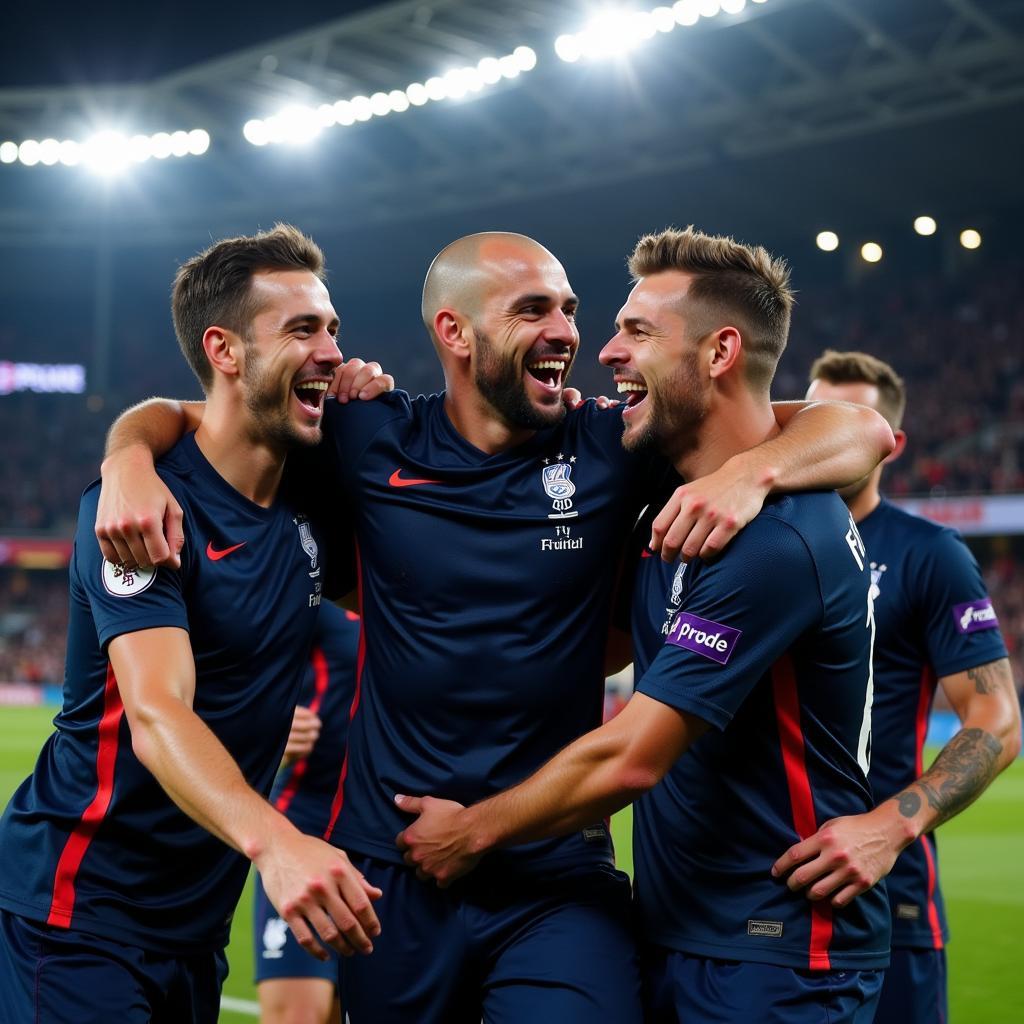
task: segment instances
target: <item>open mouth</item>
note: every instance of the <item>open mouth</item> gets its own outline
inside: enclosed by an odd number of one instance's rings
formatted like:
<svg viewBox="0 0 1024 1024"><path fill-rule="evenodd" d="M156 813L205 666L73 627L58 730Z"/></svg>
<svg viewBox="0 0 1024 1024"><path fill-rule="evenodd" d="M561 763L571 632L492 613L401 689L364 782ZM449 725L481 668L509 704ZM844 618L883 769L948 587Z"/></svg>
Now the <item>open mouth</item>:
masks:
<svg viewBox="0 0 1024 1024"><path fill-rule="evenodd" d="M329 384L329 380L321 379L306 379L294 385L293 392L303 409L312 416L318 417L322 414L324 401Z"/></svg>
<svg viewBox="0 0 1024 1024"><path fill-rule="evenodd" d="M627 412L637 407L647 398L648 390L645 382L641 379L617 379L616 384L617 392L625 396L623 400Z"/></svg>
<svg viewBox="0 0 1024 1024"><path fill-rule="evenodd" d="M563 385L570 359L567 355L565 356L549 356L526 363L526 369L530 376L547 389L557 392Z"/></svg>

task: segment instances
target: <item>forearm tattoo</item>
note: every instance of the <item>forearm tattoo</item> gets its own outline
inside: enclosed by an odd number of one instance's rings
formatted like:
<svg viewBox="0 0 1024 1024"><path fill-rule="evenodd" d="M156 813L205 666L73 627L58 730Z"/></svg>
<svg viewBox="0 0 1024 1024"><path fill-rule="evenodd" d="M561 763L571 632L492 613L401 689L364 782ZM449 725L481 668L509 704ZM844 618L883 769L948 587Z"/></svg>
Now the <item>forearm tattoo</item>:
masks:
<svg viewBox="0 0 1024 1024"><path fill-rule="evenodd" d="M939 754L934 762L917 783L931 807L939 814L935 826L954 816L971 803L997 774L997 761L1003 747L991 734L980 728L968 728L960 731ZM920 809L921 797L909 788L896 796L901 815L908 818L914 816Z"/></svg>

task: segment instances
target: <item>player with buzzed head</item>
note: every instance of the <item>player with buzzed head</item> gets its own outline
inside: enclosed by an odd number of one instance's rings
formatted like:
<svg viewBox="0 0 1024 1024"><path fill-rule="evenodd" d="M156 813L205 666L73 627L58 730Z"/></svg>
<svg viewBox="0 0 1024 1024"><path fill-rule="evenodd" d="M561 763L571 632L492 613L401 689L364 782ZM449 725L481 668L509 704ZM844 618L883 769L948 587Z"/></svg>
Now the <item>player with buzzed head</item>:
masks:
<svg viewBox="0 0 1024 1024"><path fill-rule="evenodd" d="M399 391L367 403L327 404L320 468L338 479L354 517L363 629L347 756L326 833L385 894L375 905L383 927L373 955L343 968L343 1001L353 1024L504 1021L640 1021L639 982L629 927L629 881L614 869L608 829L600 814L564 838L516 846L496 854L466 881L443 892L416 879L394 842L411 819L393 803L396 792L433 792L472 804L523 778L600 720L611 592L625 538L666 468L657 458L624 451L622 413L588 402L566 411L562 390L580 342L575 319L578 301L559 262L547 249L523 235L490 232L462 238L439 253L426 276L422 314L444 369L446 392L414 399ZM681 512L680 537L669 531L669 544L720 544L758 510L771 485L835 484L864 474L889 447L872 413L822 406L796 416L781 436L675 495L669 516ZM108 500L97 530L107 538L117 519L164 514L159 495L136 468L140 455L169 442L159 409L134 414L115 429L112 443L128 447L107 463ZM151 530L136 557L153 561L168 554ZM125 465L132 467L131 490L121 484Z"/></svg>

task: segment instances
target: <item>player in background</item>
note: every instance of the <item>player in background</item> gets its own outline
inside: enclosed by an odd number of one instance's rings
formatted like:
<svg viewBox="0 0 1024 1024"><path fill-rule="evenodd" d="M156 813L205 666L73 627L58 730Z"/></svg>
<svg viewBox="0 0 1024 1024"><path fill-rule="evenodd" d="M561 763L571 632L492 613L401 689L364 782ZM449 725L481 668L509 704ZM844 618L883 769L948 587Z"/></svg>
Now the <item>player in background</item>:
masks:
<svg viewBox="0 0 1024 1024"><path fill-rule="evenodd" d="M579 345L575 297L560 263L541 245L519 234L486 233L457 240L438 255L424 280L422 316L445 373L446 393L415 400L399 392L374 402L327 406L322 473L336 480L355 517L365 654L359 674L348 748L333 809L332 840L360 855L360 870L385 890L377 909L384 927L373 957L344 965L343 1003L354 1024L556 1020L563 1024L604 1019L623 1024L639 1020L639 981L632 949L628 880L614 870L609 834L599 813L566 838L509 849L460 888L445 893L419 883L393 842L409 819L392 802L398 785L415 785L465 801L479 800L527 776L566 743L600 723L611 588L622 549L637 515L666 469L663 462L622 450L622 410L601 410L591 401L567 413L562 389ZM757 509L774 481L796 486L863 475L892 444L888 429L878 415L850 407L779 410L787 430L757 450L727 461L715 476L678 491L667 518L683 520L677 544L722 545ZM144 479L148 448L164 445L181 430L178 410L149 406L120 424L112 441L129 445L109 461L112 512L101 515L97 533L110 540L120 519L163 521L164 507ZM153 560L169 553L165 539L139 528L128 541Z"/></svg>
<svg viewBox="0 0 1024 1024"><path fill-rule="evenodd" d="M270 797L271 804L305 834L320 836L325 832L337 784L338 767L343 760L348 730L348 717L354 690L359 631L358 616L325 601L320 607L313 644L285 754ZM261 1012L261 1024L341 1024L342 1016L338 993L338 962L333 950L327 962L311 958L295 941L290 929L269 902L257 873L253 909L256 983Z"/></svg>
<svg viewBox="0 0 1024 1024"><path fill-rule="evenodd" d="M840 492L849 507L865 545L870 566L876 626L870 779L879 806L866 815L826 822L815 835L786 851L775 868L794 890L805 889L812 900L828 900L839 908L885 875L892 920L892 962L886 976L876 1022L880 1024L942 1024L947 1020L946 917L939 883L935 828L971 804L1021 750L1021 720L1011 672L996 615L974 557L956 531L903 511L880 495L881 465L864 479ZM906 400L905 384L892 367L869 354L828 350L812 365L808 397L858 402L881 412L893 428L897 445L891 459L903 452L907 437L900 428ZM963 725L925 771L922 758L930 711L939 686Z"/></svg>
<svg viewBox="0 0 1024 1024"><path fill-rule="evenodd" d="M98 483L84 492L70 571L71 593L64 703L32 775L13 795L0 824L0 996L5 1020L21 1022L212 1022L217 1019L229 926L251 860L261 870L271 898L298 932L315 931L338 950L368 952L379 927L370 901L377 895L339 850L296 829L264 799L284 747L301 677L301 653L309 650L320 598L318 545L284 464L289 450L319 442L324 394L341 361L336 342L338 320L324 284L321 250L294 228L279 226L268 234L222 241L184 264L176 278L172 310L181 347L208 396L208 414L197 432L181 440L159 463L158 473L183 507L184 546L179 568L131 568L102 559L94 535ZM366 374L347 379L357 390Z"/></svg>
<svg viewBox="0 0 1024 1024"><path fill-rule="evenodd" d="M570 832L635 800L634 864L648 1022L748 1021L870 1022L888 955L888 914L883 893L874 891L841 913L803 899L769 874L780 842L812 834L818 820L871 807L866 758L871 625L868 569L847 509L833 492L773 496L719 558L670 566L653 557L642 561L636 596L638 690L616 718L567 747L524 783L467 809L446 800L398 795L397 805L421 816L397 838L409 864L446 885L488 853L479 869L504 846ZM698 479L777 432L768 390L787 337L792 297L786 265L765 252L688 229L642 238L629 261L636 283L617 319L618 332L600 354L627 399L623 445L632 452L656 447L686 479Z"/></svg>

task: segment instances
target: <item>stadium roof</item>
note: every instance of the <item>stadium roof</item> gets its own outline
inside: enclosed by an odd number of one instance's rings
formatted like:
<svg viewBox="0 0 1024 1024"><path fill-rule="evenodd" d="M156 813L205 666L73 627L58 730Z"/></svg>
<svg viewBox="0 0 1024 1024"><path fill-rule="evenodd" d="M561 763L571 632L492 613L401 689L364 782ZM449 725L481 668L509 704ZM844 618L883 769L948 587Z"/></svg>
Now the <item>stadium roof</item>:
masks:
<svg viewBox="0 0 1024 1024"><path fill-rule="evenodd" d="M747 207L751 217L778 217L841 205L845 216L905 216L909 204L939 209L1018 204L1024 153L1024 0L769 0L649 39L623 59L563 64L552 51L557 36L581 29L597 5L569 0L404 0L377 6L125 85L5 88L0 91L0 140L83 138L103 127L130 133L204 128L213 139L207 155L171 164L153 161L101 186L81 168L0 166L0 242L88 243L100 228L112 243L164 240L281 218L360 227L618 186L672 201L681 189L710 209L724 202ZM395 90L524 46L538 54L536 68L478 93L328 130L311 143L254 148L242 136L243 124L295 104L313 106Z"/></svg>

